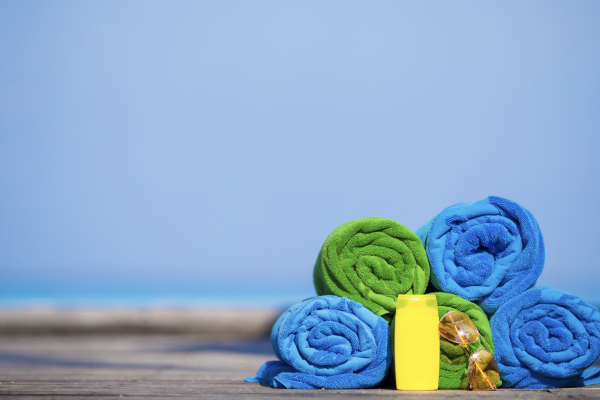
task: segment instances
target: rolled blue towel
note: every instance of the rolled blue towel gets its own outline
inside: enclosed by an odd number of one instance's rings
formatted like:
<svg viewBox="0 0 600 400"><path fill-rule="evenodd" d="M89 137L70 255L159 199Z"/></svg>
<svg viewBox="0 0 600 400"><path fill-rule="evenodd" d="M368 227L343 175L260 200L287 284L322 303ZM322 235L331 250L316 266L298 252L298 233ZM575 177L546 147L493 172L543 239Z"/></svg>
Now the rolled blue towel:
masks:
<svg viewBox="0 0 600 400"><path fill-rule="evenodd" d="M510 299L533 287L543 268L545 256L543 238L536 220L528 210L507 199L492 196L474 203L460 203L447 208L416 232L426 249L431 266L431 281L439 290L452 293L477 304L489 315L493 314L498 308Z"/></svg>
<svg viewBox="0 0 600 400"><path fill-rule="evenodd" d="M255 376L246 378L245 382L254 382L278 388L299 389L342 389L367 388L375 386L382 382L391 363L392 357L389 342L389 327L386 321L358 303L343 297L328 295L308 299L293 306L280 316L272 329L271 341L275 354L281 361L270 361L261 366Z"/></svg>
<svg viewBox="0 0 600 400"><path fill-rule="evenodd" d="M588 369L600 356L600 312L594 307L575 296L565 292L545 287L536 287L525 292L503 305L491 318L491 325L495 348L495 356L503 383L503 387L536 389L583 386L600 383L600 369L595 367Z"/></svg>

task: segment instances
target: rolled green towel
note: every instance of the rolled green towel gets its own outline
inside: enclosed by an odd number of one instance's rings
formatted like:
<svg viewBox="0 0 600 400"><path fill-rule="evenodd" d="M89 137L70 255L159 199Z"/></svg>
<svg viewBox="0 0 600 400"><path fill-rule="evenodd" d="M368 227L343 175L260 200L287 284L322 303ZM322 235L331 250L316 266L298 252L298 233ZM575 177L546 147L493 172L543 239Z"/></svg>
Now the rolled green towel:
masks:
<svg viewBox="0 0 600 400"><path fill-rule="evenodd" d="M469 356L465 350L459 345L451 342L443 338L440 338L440 362L439 389L469 389L469 384L467 374L467 369L469 360ZM492 354L494 353L494 345L492 339L490 323L486 315L480 307L456 295L449 293L435 292L437 293L430 293L435 295L438 303L438 315L440 319L449 311L459 311L467 315L473 322L491 350ZM392 347L394 350L394 334L395 320L393 320L390 327ZM478 349L480 340L468 346L472 352ZM393 382L395 377L392 369L390 378ZM501 382L496 386L500 386Z"/></svg>
<svg viewBox="0 0 600 400"><path fill-rule="evenodd" d="M400 223L389 219L377 217L370 217L349 221L339 226L327 237L318 255L313 274L314 284L318 295L335 295L345 297L362 304L377 315L389 321L395 311L398 294L424 294L429 280L430 268L426 253L419 238L410 230Z"/></svg>

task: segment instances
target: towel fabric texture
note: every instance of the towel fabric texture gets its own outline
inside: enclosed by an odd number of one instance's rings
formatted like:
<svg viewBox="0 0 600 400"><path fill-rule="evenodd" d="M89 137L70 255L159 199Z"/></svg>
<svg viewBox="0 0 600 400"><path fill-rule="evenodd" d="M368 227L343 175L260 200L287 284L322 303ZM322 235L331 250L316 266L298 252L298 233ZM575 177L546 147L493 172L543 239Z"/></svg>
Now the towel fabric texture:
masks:
<svg viewBox="0 0 600 400"><path fill-rule="evenodd" d="M261 366L256 375L245 379L248 382L255 382L278 388L299 389L341 389L368 388L378 385L385 377L392 358L389 343L389 325L383 318L377 316L360 304L349 299L335 296L321 296L308 299L293 306L280 316L272 329L271 342L275 355L282 361L271 361Z"/></svg>
<svg viewBox="0 0 600 400"><path fill-rule="evenodd" d="M315 288L318 295L334 295L346 297L362 304L378 316L383 316L388 322L395 311L398 294L424 294L429 280L430 269L426 253L418 237L403 225L393 220L377 217L370 217L349 221L339 226L327 237L318 255L313 274Z"/></svg>
<svg viewBox="0 0 600 400"><path fill-rule="evenodd" d="M460 203L447 208L416 232L425 247L431 266L431 282L441 291L453 293L478 304L488 315L492 315L498 308L512 298L533 287L543 268L545 255L542 235L536 220L528 210L509 200L493 196L474 203Z"/></svg>
<svg viewBox="0 0 600 400"><path fill-rule="evenodd" d="M562 291L545 287L537 287L529 290L504 304L491 318L492 331L496 347L495 357L498 364L505 387L531 389L582 386L600 383L600 369L592 368L586 371L600 356L600 312L594 307L575 296Z"/></svg>
<svg viewBox="0 0 600 400"><path fill-rule="evenodd" d="M469 362L469 355L460 345L449 341L440 336L440 367L438 389L469 389L467 370ZM438 315L440 319L449 311L459 311L465 314L471 319L488 346L488 348L494 355L494 345L489 321L486 315L480 307L454 294L437 292L433 293L436 297L438 308ZM469 349L473 352L480 347L485 348L479 339L479 341L469 345ZM391 325L392 348L393 348L395 319ZM391 380L394 381L395 377L391 373ZM500 381L497 386L501 385Z"/></svg>

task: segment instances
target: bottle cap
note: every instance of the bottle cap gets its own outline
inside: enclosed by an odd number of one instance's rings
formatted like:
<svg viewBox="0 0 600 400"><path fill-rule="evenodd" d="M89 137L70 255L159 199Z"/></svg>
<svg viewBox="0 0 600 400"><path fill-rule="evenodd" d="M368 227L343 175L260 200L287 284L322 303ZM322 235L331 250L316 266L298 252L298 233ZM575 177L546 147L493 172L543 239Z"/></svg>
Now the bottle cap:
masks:
<svg viewBox="0 0 600 400"><path fill-rule="evenodd" d="M419 315L428 316L433 314L438 315L437 300L434 294L429 294L427 295L398 295L398 298L396 310L396 316L412 315Z"/></svg>

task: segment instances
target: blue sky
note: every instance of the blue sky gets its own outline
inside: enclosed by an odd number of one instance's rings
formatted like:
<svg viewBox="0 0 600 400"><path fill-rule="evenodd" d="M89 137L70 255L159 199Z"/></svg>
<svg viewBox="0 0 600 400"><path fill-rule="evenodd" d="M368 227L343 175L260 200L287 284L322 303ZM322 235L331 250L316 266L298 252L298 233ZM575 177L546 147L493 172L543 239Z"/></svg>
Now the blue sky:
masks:
<svg viewBox="0 0 600 400"><path fill-rule="evenodd" d="M280 302L312 295L312 268L321 243L336 226L348 220L375 215L394 219L415 230L448 205L497 195L519 202L537 217L546 241L546 267L538 283L572 292L600 305L598 258L600 143L600 3L591 1L569 2L545 1L488 3L408 2L145 2L3 1L0 6L0 290L5 301L16 298L162 298L244 299L273 298Z"/></svg>

